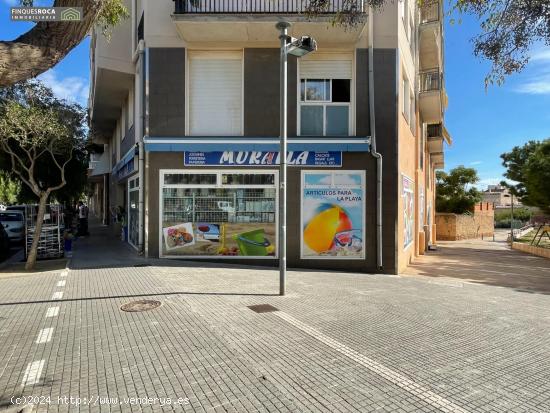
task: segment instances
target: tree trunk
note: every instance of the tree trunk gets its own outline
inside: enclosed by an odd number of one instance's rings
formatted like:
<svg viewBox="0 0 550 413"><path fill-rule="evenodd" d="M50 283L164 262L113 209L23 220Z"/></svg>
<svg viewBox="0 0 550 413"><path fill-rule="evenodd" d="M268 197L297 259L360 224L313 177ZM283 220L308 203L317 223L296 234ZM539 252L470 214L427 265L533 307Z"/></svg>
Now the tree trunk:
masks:
<svg viewBox="0 0 550 413"><path fill-rule="evenodd" d="M36 223L34 232L33 236L33 240L31 248L28 254L27 261L25 267L26 271L30 271L34 269L36 263L38 246L42 229L45 212L46 208L46 204L50 193L44 192L40 196L39 205Z"/></svg>
<svg viewBox="0 0 550 413"><path fill-rule="evenodd" d="M39 22L30 30L12 41L0 41L0 87L4 87L39 75L52 67L67 55L75 46L79 44L90 31L97 19L103 0L55 0L54 7L83 7L83 16L81 21L75 22Z"/></svg>

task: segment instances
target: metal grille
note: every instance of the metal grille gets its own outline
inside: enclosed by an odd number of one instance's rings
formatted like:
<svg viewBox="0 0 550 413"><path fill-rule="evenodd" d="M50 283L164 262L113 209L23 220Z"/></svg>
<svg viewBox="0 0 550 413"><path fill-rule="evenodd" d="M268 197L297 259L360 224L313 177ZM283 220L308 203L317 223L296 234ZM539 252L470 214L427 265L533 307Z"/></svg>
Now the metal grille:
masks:
<svg viewBox="0 0 550 413"><path fill-rule="evenodd" d="M164 188L163 193L163 223L192 222L208 222L271 223L275 223L275 189L229 188L225 189L199 188Z"/></svg>
<svg viewBox="0 0 550 413"><path fill-rule="evenodd" d="M254 14L268 14L272 13L281 14L296 14L307 13L309 10L310 0L175 0L175 14L235 14L239 13ZM348 11L357 12L364 12L366 6L364 0L331 0L323 10L324 13L331 14Z"/></svg>
<svg viewBox="0 0 550 413"><path fill-rule="evenodd" d="M64 229L63 218L63 207L60 205L46 205L46 209L42 228L38 244L37 259L58 258L62 257L64 252L63 247L63 233ZM38 210L38 205L27 205L25 209L26 233L25 254L27 255L31 248L35 232Z"/></svg>

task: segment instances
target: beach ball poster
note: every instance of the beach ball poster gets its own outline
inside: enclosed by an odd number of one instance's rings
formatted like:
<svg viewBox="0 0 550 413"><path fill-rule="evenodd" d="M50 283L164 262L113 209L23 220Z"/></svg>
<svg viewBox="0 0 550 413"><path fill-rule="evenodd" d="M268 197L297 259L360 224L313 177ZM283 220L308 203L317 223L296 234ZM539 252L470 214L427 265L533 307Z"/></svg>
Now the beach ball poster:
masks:
<svg viewBox="0 0 550 413"><path fill-rule="evenodd" d="M302 171L302 229L301 252L302 258L326 258L343 259L364 258L365 254L363 245L364 235L364 210L365 206L364 193L364 175L363 171L313 172Z"/></svg>

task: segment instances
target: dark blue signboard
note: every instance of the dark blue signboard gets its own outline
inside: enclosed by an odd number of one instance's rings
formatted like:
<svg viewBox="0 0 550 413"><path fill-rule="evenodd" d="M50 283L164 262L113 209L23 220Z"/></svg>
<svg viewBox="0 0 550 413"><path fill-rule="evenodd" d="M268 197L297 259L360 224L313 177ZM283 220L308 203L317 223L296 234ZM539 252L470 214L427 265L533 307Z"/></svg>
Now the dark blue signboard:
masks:
<svg viewBox="0 0 550 413"><path fill-rule="evenodd" d="M184 166L274 166L279 165L279 152L255 151L217 151L213 152L184 152ZM287 153L287 162L289 166L330 167L342 167L342 152L332 151L325 152L303 151L291 151Z"/></svg>

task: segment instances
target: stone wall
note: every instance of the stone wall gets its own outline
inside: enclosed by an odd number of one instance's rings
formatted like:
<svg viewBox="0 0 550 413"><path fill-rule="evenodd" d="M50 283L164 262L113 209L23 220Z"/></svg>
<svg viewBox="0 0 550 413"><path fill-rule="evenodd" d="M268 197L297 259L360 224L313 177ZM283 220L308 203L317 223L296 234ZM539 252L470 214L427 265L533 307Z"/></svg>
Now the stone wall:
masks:
<svg viewBox="0 0 550 413"><path fill-rule="evenodd" d="M473 211L468 214L436 213L436 231L437 239L450 241L488 237L492 237L494 230L494 212L493 205L489 203L480 203L475 206Z"/></svg>
<svg viewBox="0 0 550 413"><path fill-rule="evenodd" d="M539 247L528 244L518 242L514 242L513 241L512 246L513 249L528 253L534 255L550 259L550 249L548 248Z"/></svg>

